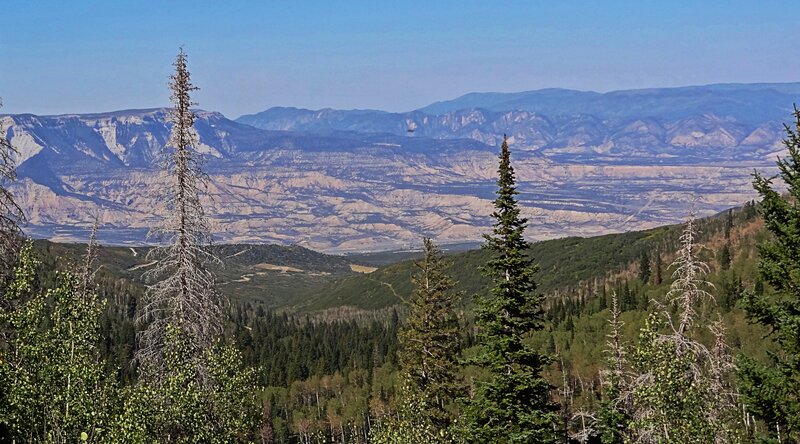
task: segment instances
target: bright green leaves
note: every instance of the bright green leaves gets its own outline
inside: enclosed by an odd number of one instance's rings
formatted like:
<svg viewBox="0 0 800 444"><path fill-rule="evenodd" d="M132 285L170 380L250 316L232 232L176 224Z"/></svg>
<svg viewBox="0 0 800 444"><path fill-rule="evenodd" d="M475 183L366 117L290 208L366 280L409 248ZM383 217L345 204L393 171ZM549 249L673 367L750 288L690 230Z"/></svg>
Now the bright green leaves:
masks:
<svg viewBox="0 0 800 444"><path fill-rule="evenodd" d="M698 362L696 354L689 352L681 352L672 338L661 335L659 331L665 323L656 313L651 313L640 332L639 343L632 356L633 367L638 379L634 385L634 404L636 408L632 428L640 438L649 436L658 437L662 442L685 443L703 443L714 442L714 431L706 420L707 380L696 375Z"/></svg>
<svg viewBox="0 0 800 444"><path fill-rule="evenodd" d="M59 273L55 287L44 290L38 288L37 281L39 263L29 242L21 252L14 279L9 286L9 293L16 302L16 309L0 314L6 335L5 354L8 358L0 365L0 380L5 398L0 408L0 423L5 424L13 438L19 441L62 442L70 437L86 436L86 441L95 441L101 438L104 425L108 422L111 388L106 385L97 345L98 337L98 321L101 305L94 294L80 294L77 290L77 279L70 273Z"/></svg>
<svg viewBox="0 0 800 444"><path fill-rule="evenodd" d="M255 371L243 368L240 353L230 346L214 348L199 358L193 353L189 342L181 330L173 326L168 326L167 331L165 355L165 376L162 380L143 383L126 390L124 406L121 413L115 420L113 438L115 442L217 443L248 442L250 433L255 430L260 414L255 383ZM198 375L198 369L202 369L203 375Z"/></svg>

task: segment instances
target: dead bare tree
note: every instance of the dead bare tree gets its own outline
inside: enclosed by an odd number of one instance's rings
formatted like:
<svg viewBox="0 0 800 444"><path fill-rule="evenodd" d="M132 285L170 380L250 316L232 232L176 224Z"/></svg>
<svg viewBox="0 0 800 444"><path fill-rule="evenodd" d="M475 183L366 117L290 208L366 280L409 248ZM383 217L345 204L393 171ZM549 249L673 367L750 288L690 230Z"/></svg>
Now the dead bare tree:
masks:
<svg viewBox="0 0 800 444"><path fill-rule="evenodd" d="M96 271L98 270L93 266L97 258L97 250L98 246L97 239L97 233L99 221L96 217L91 230L91 231L85 254L81 266L78 285L79 294L84 298L94 290Z"/></svg>
<svg viewBox="0 0 800 444"><path fill-rule="evenodd" d="M625 377L624 370L626 359L626 352L622 343L622 336L621 332L623 324L620 318L620 312L617 294L614 292L612 296L611 318L609 322L612 331L606 336L608 337L606 353L610 354L611 366L608 372L615 380L622 382Z"/></svg>
<svg viewBox="0 0 800 444"><path fill-rule="evenodd" d="M706 442L736 442L736 430L742 429L738 415L738 397L729 382L735 369L725 339L724 325L721 320L711 324L709 328L716 340L711 350L696 338L697 325L709 322L704 316L701 323L695 307L705 302L714 303L713 295L706 290L714 286L704 278L711 271L698 255L702 248L696 241L695 218L691 213L680 237L680 248L672 264L674 280L667 295L668 299L678 307L677 319L673 319L667 306L654 301L664 318L652 313L640 336L640 345L637 351L639 373L631 380L634 397L634 442L684 442L688 436L701 437ZM658 332L665 325L669 332Z"/></svg>
<svg viewBox="0 0 800 444"><path fill-rule="evenodd" d="M21 208L16 202L13 195L6 185L16 179L16 158L20 154L5 136L5 130L0 122L0 265L4 275L10 270L15 262L18 251L22 244L22 239L20 226L25 220L24 214ZM2 107L2 100L0 100L0 107Z"/></svg>
<svg viewBox="0 0 800 444"><path fill-rule="evenodd" d="M731 352L731 348L728 344L726 338L726 328L721 318L708 325L709 330L715 338L715 342L710 352L709 392L711 407L709 412L708 419L714 426L716 433L714 438L716 444L734 442L736 435L735 431L730 426L733 422L738 422L746 427L747 419L738 417L740 406L738 391L731 382L731 376L735 373L736 369Z"/></svg>
<svg viewBox="0 0 800 444"><path fill-rule="evenodd" d="M190 353L199 356L214 345L222 330L221 298L215 288L215 276L209 268L210 264L220 261L210 253L211 239L209 223L200 200L201 188L207 184L207 178L202 171L200 156L195 149L200 141L193 127L196 116L191 108L194 104L189 94L197 89L192 85L187 66L187 57L182 48L174 62L175 72L170 78L172 109L170 119L173 126L162 160L168 185L162 193L164 222L150 230L151 239L157 239L161 244L150 251L147 259L156 261L155 266L144 275L148 285L137 321L142 329L138 335L139 349L136 356L142 368L142 376L158 380L164 375L163 361L167 326L178 328L187 343Z"/></svg>
<svg viewBox="0 0 800 444"><path fill-rule="evenodd" d="M627 352L622 337L622 328L624 324L620 317L621 313L616 292L612 296L611 317L608 321L612 331L607 335L608 339L604 352L609 355L608 360L608 367L600 372L600 380L603 388L605 399L600 411L600 417L604 431L604 438L612 442L619 442L625 439L628 433L627 423L633 410L633 394L631 388L631 380L633 376L628 368Z"/></svg>
<svg viewBox="0 0 800 444"><path fill-rule="evenodd" d="M680 336L685 336L686 332L691 326L696 316L695 307L698 303L707 298L713 300L713 296L703 288L713 288L713 284L702 278L711 271L707 264L698 259L697 254L700 247L696 242L695 216L693 210L680 237L681 246L676 258L670 266L670 268L674 267L673 278L675 278L667 295L674 302L678 305L680 312L679 324L675 333Z"/></svg>
<svg viewBox="0 0 800 444"><path fill-rule="evenodd" d="M582 444L588 443L597 433L596 426L597 418L594 414L582 409L574 413L571 419L577 426L576 430L569 433L569 438L572 440Z"/></svg>

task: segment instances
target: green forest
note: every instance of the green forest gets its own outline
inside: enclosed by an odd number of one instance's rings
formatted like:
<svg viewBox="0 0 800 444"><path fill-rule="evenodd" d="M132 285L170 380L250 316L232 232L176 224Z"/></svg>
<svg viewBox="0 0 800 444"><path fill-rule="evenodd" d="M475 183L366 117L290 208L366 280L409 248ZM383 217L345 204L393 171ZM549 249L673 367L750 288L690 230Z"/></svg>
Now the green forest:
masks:
<svg viewBox="0 0 800 444"><path fill-rule="evenodd" d="M25 215L5 186L0 193L0 442L20 443L546 443L800 443L800 110L784 131L788 157L779 160L777 177L753 176L758 199L705 219L687 213L685 224L586 238L572 237L531 243L528 234L535 229L521 214L512 153L505 139L499 149L493 219L480 249L448 253L428 238L419 241L422 252L413 257L331 256L295 246L213 245L210 224L201 202L206 178L193 124L192 84L184 51L179 52L170 81L172 130L163 164L171 182L164 190L163 221L151 231L161 242L133 249L98 245L95 231L87 244L63 244L24 237ZM14 146L0 137L0 172L6 183L15 180ZM354 272L353 264L376 266L372 272ZM238 279L258 264L272 266Z"/></svg>

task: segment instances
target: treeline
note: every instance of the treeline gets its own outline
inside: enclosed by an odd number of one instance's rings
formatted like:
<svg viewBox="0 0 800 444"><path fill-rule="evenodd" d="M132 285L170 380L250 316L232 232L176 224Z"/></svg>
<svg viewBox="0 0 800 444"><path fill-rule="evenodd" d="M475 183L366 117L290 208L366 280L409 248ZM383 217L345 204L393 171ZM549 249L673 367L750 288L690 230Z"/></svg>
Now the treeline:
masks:
<svg viewBox="0 0 800 444"><path fill-rule="evenodd" d="M289 386L296 381L316 377L346 373L352 370L366 371L367 379L371 381L373 370L386 364L396 365L397 342L396 338L399 326L399 316L394 310L386 321L372 321L364 324L357 321L314 322L308 317L298 319L287 315L266 311L260 306L254 309L249 303L235 307L231 317L231 333L242 353L245 363L259 369L260 382L266 386Z"/></svg>

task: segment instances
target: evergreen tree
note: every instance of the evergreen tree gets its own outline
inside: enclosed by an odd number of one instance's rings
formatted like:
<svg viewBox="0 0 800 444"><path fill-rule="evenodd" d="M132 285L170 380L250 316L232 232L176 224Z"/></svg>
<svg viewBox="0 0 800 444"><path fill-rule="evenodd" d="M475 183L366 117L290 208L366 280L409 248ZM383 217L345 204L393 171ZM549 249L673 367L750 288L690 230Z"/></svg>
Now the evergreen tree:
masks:
<svg viewBox="0 0 800 444"><path fill-rule="evenodd" d="M773 235L772 240L759 246L759 277L774 289L774 295L761 292L747 293L744 299L744 304L752 320L767 327L778 350L770 355L771 362L765 366L745 357L740 363L741 388L745 403L751 412L768 423L772 434L784 440L800 441L800 111L795 107L794 114L794 130L785 124L786 137L784 144L788 150L788 158L778 159L779 176L788 188L788 195L784 196L773 187L771 179L755 173L754 185L761 198L760 211L768 231Z"/></svg>
<svg viewBox="0 0 800 444"><path fill-rule="evenodd" d="M636 296L635 292L631 289L629 284L626 279L622 291L621 306L621 310L624 311L632 310L636 308Z"/></svg>
<svg viewBox="0 0 800 444"><path fill-rule="evenodd" d="M653 282L655 286L661 285L662 281L663 281L662 276L662 264L661 251L657 249L654 255L654 263L653 267L654 277Z"/></svg>
<svg viewBox="0 0 800 444"><path fill-rule="evenodd" d="M455 283L444 271L448 264L440 249L428 237L424 241L425 257L415 264L419 271L412 279L416 289L409 300L410 310L405 326L399 332L399 360L403 377L407 380L411 395L418 398L419 407L415 413L422 423L429 423L439 430L447 430L455 416L451 411L453 401L463 393L463 385L458 382L459 365L457 361L462 345L462 337L456 310L461 295L454 291Z"/></svg>
<svg viewBox="0 0 800 444"><path fill-rule="evenodd" d="M745 203L742 211L744 220L751 220L758 216L758 210L755 201L750 201Z"/></svg>
<svg viewBox="0 0 800 444"><path fill-rule="evenodd" d="M726 243L721 249L717 256L720 266L721 270L728 270L730 267L732 259L731 256L731 251L728 243Z"/></svg>
<svg viewBox="0 0 800 444"><path fill-rule="evenodd" d="M725 223L723 231L725 242L718 255L720 266L722 270L728 270L730 267L732 262L731 241L731 235L734 223L733 220L733 209L729 209L726 214Z"/></svg>
<svg viewBox="0 0 800 444"><path fill-rule="evenodd" d="M730 243L731 235L734 223L733 220L733 209L729 209L726 214L724 229L724 236L726 243Z"/></svg>
<svg viewBox="0 0 800 444"><path fill-rule="evenodd" d="M649 280L651 273L650 257L647 251L643 251L640 256L639 267L639 273L638 277L643 284L647 284Z"/></svg>
<svg viewBox="0 0 800 444"><path fill-rule="evenodd" d="M492 235L486 235L485 248L493 255L484 270L494 283L490 296L479 297L475 323L479 329L480 352L473 360L489 375L486 380L478 382L475 395L468 404L466 411L466 437L470 442L519 443L546 443L555 441L554 425L558 419L549 397L550 385L542 375L543 367L551 362L551 358L538 352L526 340L527 335L543 328L543 295L538 292L534 277L537 267L528 255L529 243L523 238L527 220L521 216L516 197L515 174L510 161L510 151L505 137L501 147L497 197L494 202L495 210L492 215L495 221Z"/></svg>

